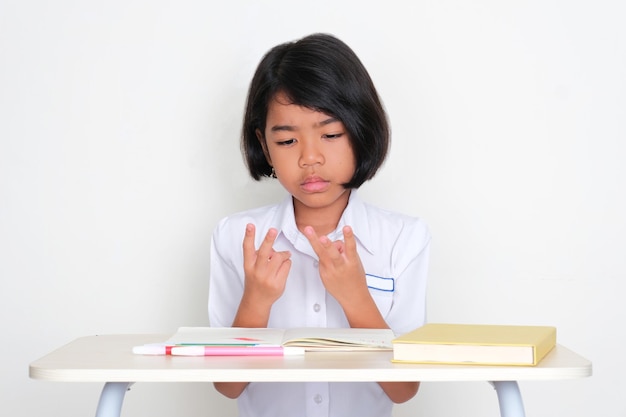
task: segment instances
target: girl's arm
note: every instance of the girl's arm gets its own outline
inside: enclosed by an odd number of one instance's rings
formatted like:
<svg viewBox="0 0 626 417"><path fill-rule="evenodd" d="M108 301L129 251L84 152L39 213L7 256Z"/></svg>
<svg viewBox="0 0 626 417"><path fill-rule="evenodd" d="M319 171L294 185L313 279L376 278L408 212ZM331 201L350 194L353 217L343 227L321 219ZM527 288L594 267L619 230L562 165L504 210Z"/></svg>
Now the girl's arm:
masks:
<svg viewBox="0 0 626 417"><path fill-rule="evenodd" d="M357 252L355 235L350 227L346 226L343 230L344 234L344 242L332 242L325 236L318 237L313 228L306 227L304 232L319 258L320 276L326 288L339 302L351 327L356 328L385 328L389 327L376 305L368 290L364 270ZM382 389L395 404L405 402L415 396L419 388L419 382L378 382Z"/></svg>
<svg viewBox="0 0 626 417"><path fill-rule="evenodd" d="M291 263L289 252L275 252L272 247L277 234L276 229L270 229L258 251L254 248L255 230L254 224L247 224L243 244L245 281L244 290L237 312L231 327L246 327L251 328L267 326L272 305L283 293ZM238 398L249 382L215 382L214 386L218 392L231 399Z"/></svg>
<svg viewBox="0 0 626 417"><path fill-rule="evenodd" d="M244 390L248 384L248 382L214 382L213 384L216 390L220 393L226 397L230 399L235 399L239 397Z"/></svg>
<svg viewBox="0 0 626 417"><path fill-rule="evenodd" d="M348 299L342 306L351 328L387 328L389 327L380 313L366 286L365 291L361 294ZM402 403L407 401L415 396L419 388L420 382L377 382L393 403Z"/></svg>

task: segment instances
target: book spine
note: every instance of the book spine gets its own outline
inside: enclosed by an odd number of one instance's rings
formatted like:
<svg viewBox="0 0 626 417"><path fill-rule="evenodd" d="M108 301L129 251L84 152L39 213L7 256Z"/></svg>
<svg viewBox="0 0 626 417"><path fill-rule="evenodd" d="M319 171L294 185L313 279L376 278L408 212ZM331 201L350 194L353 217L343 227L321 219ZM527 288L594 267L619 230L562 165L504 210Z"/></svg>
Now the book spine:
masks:
<svg viewBox="0 0 626 417"><path fill-rule="evenodd" d="M550 328L550 330L546 336L539 342L538 342L534 348L534 361L533 365L537 365L556 345L556 328Z"/></svg>

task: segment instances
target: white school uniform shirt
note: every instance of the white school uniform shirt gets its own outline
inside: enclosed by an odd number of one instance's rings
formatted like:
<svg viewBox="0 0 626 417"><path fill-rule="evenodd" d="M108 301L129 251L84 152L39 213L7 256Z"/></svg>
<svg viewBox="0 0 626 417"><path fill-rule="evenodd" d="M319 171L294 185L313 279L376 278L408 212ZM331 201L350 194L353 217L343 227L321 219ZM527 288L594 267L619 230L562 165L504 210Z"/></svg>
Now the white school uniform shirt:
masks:
<svg viewBox="0 0 626 417"><path fill-rule="evenodd" d="M259 247L270 226L280 231L273 246L276 251L290 251L292 264L283 294L272 307L268 327L279 328L304 327L350 327L338 302L326 291L319 276L318 258L305 236L298 230L295 222L292 197L288 196L282 203L250 210L227 217L220 221L212 236L209 300L209 325L216 327L228 327L232 325L244 288L243 252L242 245L246 224L252 223L256 226L255 247ZM386 322L396 334L405 333L424 324L426 310L425 301L430 235L427 227L421 219L387 211L364 203L352 189L348 204L335 231L327 236L332 240L343 240L342 228L346 225L352 226L357 242L357 249L364 268L370 293ZM391 415L392 403L376 382L338 382L273 383L249 383L238 399L239 416L244 417L335 417L361 416L382 417Z"/></svg>

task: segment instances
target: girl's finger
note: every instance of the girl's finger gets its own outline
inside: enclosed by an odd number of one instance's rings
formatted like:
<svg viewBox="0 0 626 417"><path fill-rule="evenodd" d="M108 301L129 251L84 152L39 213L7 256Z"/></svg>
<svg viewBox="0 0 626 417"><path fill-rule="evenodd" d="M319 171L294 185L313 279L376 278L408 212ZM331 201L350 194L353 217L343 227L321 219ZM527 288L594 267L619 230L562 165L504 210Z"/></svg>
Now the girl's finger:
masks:
<svg viewBox="0 0 626 417"><path fill-rule="evenodd" d="M268 264L276 266L277 269L281 267L279 266L286 261L290 260L291 254L289 251L282 251L278 252L274 251L267 260Z"/></svg>
<svg viewBox="0 0 626 417"><path fill-rule="evenodd" d="M356 241L353 230L350 226L344 226L343 230L344 238L344 242L345 250L348 255L352 255L357 253L357 246Z"/></svg>
<svg viewBox="0 0 626 417"><path fill-rule="evenodd" d="M316 233L312 226L306 226L303 230L305 236L318 256L319 256L322 251L322 246Z"/></svg>
<svg viewBox="0 0 626 417"><path fill-rule="evenodd" d="M257 252L257 262L269 262L269 261L275 253L273 249L273 245L278 233L276 229L270 228L267 233Z"/></svg>
<svg viewBox="0 0 626 417"><path fill-rule="evenodd" d="M244 264L253 261L256 251L254 244L255 238L255 226L250 223L246 225L245 233L243 241L243 246Z"/></svg>

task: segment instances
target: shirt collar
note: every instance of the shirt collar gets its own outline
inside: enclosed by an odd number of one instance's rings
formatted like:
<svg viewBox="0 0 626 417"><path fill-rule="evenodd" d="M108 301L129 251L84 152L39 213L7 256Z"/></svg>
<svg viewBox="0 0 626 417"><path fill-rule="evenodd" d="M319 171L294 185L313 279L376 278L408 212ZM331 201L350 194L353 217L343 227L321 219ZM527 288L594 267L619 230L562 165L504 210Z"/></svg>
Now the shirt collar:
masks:
<svg viewBox="0 0 626 417"><path fill-rule="evenodd" d="M327 236L332 240L343 240L343 234L342 230L345 225L351 226L354 232L356 238L367 251L373 254L374 249L368 218L368 214L365 203L358 197L355 189L352 189L350 195L347 207L344 211L335 230ZM293 202L293 197L289 194L279 205L272 223L295 247L302 239L307 240L304 236L297 228L295 221Z"/></svg>

